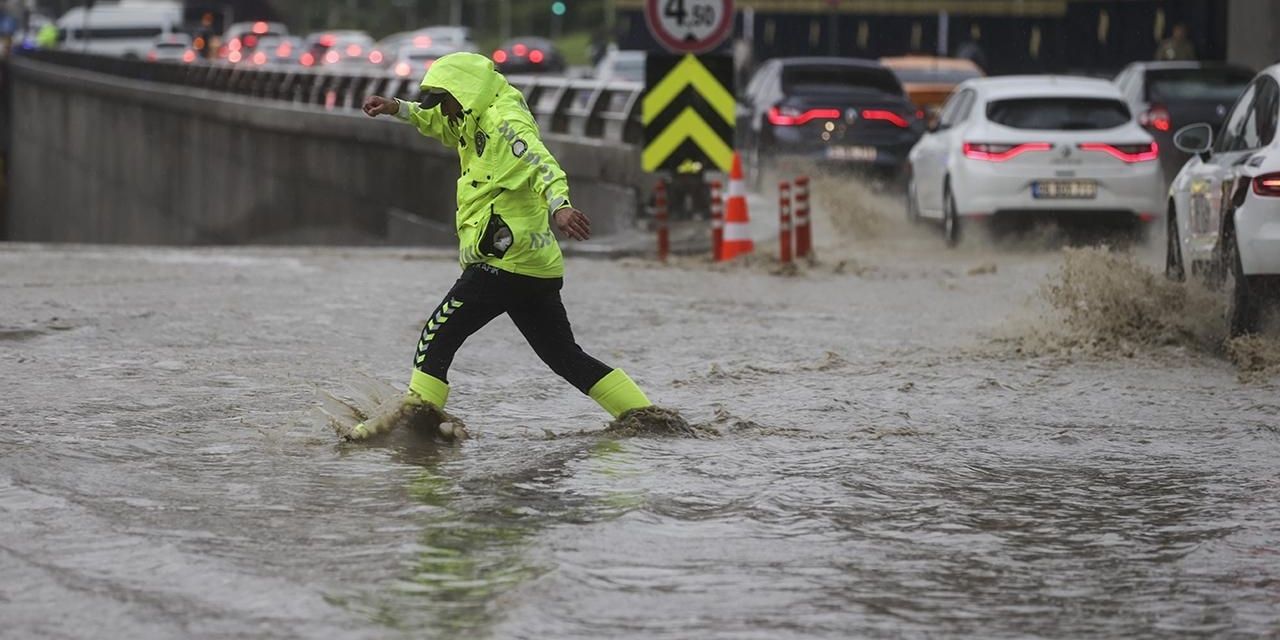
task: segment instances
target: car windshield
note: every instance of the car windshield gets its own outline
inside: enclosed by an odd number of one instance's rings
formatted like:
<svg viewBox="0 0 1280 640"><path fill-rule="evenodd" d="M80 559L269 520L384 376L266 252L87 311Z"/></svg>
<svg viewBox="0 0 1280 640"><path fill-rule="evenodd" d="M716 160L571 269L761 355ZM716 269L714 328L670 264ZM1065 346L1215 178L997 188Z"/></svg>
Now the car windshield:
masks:
<svg viewBox="0 0 1280 640"><path fill-rule="evenodd" d="M893 71L900 81L904 83L957 84L969 79L981 77L981 73L975 70L963 69L897 69Z"/></svg>
<svg viewBox="0 0 1280 640"><path fill-rule="evenodd" d="M645 58L643 55L633 56L630 55L626 56L616 56L613 60L612 67L610 73L610 78L632 81L643 81L645 74Z"/></svg>
<svg viewBox="0 0 1280 640"><path fill-rule="evenodd" d="M815 65L793 66L783 67L782 80L784 92L788 94L833 94L875 92L902 95L903 91L899 83L892 73L884 69L871 68L845 65Z"/></svg>
<svg viewBox="0 0 1280 640"><path fill-rule="evenodd" d="M1235 100L1252 79L1252 73L1245 70L1226 67L1211 68L1148 70L1146 74L1148 101L1199 101L1230 102Z"/></svg>
<svg viewBox="0 0 1280 640"><path fill-rule="evenodd" d="M987 106L987 117L991 122L1018 129L1051 130L1090 130L1114 128L1129 122L1131 115L1126 105L1119 100L1103 98L1065 97L1034 97L997 100Z"/></svg>

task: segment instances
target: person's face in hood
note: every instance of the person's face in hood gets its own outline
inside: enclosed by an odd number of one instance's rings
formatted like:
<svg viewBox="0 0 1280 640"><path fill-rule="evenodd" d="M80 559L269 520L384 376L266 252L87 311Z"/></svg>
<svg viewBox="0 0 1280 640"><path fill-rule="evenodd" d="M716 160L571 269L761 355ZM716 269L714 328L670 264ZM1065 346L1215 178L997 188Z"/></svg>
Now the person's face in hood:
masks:
<svg viewBox="0 0 1280 640"><path fill-rule="evenodd" d="M431 95L420 105L428 109L438 105L441 113L447 117L451 125L456 126L463 115L463 108L460 102L456 98L446 91L439 89L430 91Z"/></svg>

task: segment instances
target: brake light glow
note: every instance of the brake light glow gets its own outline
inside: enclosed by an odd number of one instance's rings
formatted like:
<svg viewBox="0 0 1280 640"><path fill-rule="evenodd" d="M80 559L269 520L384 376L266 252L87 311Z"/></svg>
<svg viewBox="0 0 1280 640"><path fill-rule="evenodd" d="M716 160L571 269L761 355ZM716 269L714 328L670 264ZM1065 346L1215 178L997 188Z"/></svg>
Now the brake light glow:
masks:
<svg viewBox="0 0 1280 640"><path fill-rule="evenodd" d="M1158 105L1153 105L1152 107L1138 116L1138 121L1140 125L1163 132L1168 132L1171 128L1171 118L1169 112L1164 106Z"/></svg>
<svg viewBox="0 0 1280 640"><path fill-rule="evenodd" d="M196 57L196 52L193 50L188 50L184 52L182 60L186 63L191 63L195 61Z"/></svg>
<svg viewBox="0 0 1280 640"><path fill-rule="evenodd" d="M537 64L543 62L544 58L544 54L539 50L535 49L530 51L528 55L528 59L533 63Z"/></svg>
<svg viewBox="0 0 1280 640"><path fill-rule="evenodd" d="M232 40L227 44L227 48L231 51L239 51L242 47L241 40L237 38Z"/></svg>
<svg viewBox="0 0 1280 640"><path fill-rule="evenodd" d="M267 55L263 52L259 51L254 54L252 58L253 63L259 65L264 65L267 61Z"/></svg>
<svg viewBox="0 0 1280 640"><path fill-rule="evenodd" d="M524 57L527 53L528 50L525 44L520 43L516 43L512 48L513 53L518 57Z"/></svg>
<svg viewBox="0 0 1280 640"><path fill-rule="evenodd" d="M1099 151L1107 153L1127 163L1152 161L1158 159L1158 145L1154 142L1146 144L1114 145L1103 143L1083 143L1078 146L1082 151Z"/></svg>
<svg viewBox="0 0 1280 640"><path fill-rule="evenodd" d="M334 45L336 38L331 34L325 34L320 37L318 41L320 45L326 47L330 47Z"/></svg>
<svg viewBox="0 0 1280 640"><path fill-rule="evenodd" d="M432 43L431 36L422 35L416 36L413 40L413 44L415 47L422 48L430 47Z"/></svg>
<svg viewBox="0 0 1280 640"><path fill-rule="evenodd" d="M900 128L904 128L908 127L907 121L898 114L887 110L864 110L860 113L864 119L871 120L877 120L886 121Z"/></svg>
<svg viewBox="0 0 1280 640"><path fill-rule="evenodd" d="M314 65L315 61L314 55L309 52L304 54L300 57L299 62L304 66L310 66Z"/></svg>
<svg viewBox="0 0 1280 640"><path fill-rule="evenodd" d="M325 53L324 62L328 64L334 64L340 61L341 55L336 51L331 51Z"/></svg>
<svg viewBox="0 0 1280 640"><path fill-rule="evenodd" d="M780 107L774 106L767 113L767 117L770 124L777 126L800 126L816 119L823 119L832 120L840 118L841 114L840 109L825 108L812 109L802 112L797 109L789 107Z"/></svg>
<svg viewBox="0 0 1280 640"><path fill-rule="evenodd" d="M258 42L257 36L253 35L246 35L243 40L244 46L251 48L256 46Z"/></svg>
<svg viewBox="0 0 1280 640"><path fill-rule="evenodd" d="M995 162L1003 162L1028 152L1041 152L1048 151L1053 148L1052 144L1045 142L1038 142L1015 144L1003 144L964 142L963 147L963 153L965 157L972 159Z"/></svg>
<svg viewBox="0 0 1280 640"><path fill-rule="evenodd" d="M351 44L347 47L346 52L347 56L352 57L358 57L362 55L363 51L359 45L355 44Z"/></svg>
<svg viewBox="0 0 1280 640"><path fill-rule="evenodd" d="M150 61L155 61L158 59L158 55L156 51L152 51L148 53L147 58Z"/></svg>
<svg viewBox="0 0 1280 640"><path fill-rule="evenodd" d="M379 51L375 50L369 54L369 61L374 64L379 64L383 62L384 58L383 54Z"/></svg>
<svg viewBox="0 0 1280 640"><path fill-rule="evenodd" d="M411 66L406 62L399 62L395 67L395 73L399 76L404 77L408 76L411 72Z"/></svg>
<svg viewBox="0 0 1280 640"><path fill-rule="evenodd" d="M504 50L496 50L493 54L493 61L500 64L506 62L508 57Z"/></svg>
<svg viewBox="0 0 1280 640"><path fill-rule="evenodd" d="M1268 197L1280 197L1280 173L1272 173L1259 176L1254 178L1252 182L1253 191L1256 195Z"/></svg>
<svg viewBox="0 0 1280 640"><path fill-rule="evenodd" d="M263 21L259 21L254 24L252 29L253 33L260 34L264 34L268 32L269 26L267 22Z"/></svg>
<svg viewBox="0 0 1280 640"><path fill-rule="evenodd" d="M228 56L228 60L232 63L236 63L240 62L242 58L242 54L238 51L232 51Z"/></svg>
<svg viewBox="0 0 1280 640"><path fill-rule="evenodd" d="M277 47L276 53L277 57L286 58L290 56L292 47L289 43L283 43Z"/></svg>

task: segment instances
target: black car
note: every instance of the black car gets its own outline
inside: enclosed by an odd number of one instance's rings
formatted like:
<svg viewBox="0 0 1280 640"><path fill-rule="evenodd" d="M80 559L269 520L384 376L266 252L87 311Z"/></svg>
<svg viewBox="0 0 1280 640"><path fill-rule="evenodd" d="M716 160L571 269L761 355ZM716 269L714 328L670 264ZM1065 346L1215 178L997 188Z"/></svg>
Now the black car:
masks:
<svg viewBox="0 0 1280 640"><path fill-rule="evenodd" d="M1137 62L1126 66L1114 79L1138 122L1152 135L1159 147L1161 165L1166 181L1172 180L1189 156L1173 145L1173 134L1183 126L1204 122L1217 130L1235 101L1256 74L1249 68L1231 64L1189 61Z"/></svg>
<svg viewBox="0 0 1280 640"><path fill-rule="evenodd" d="M504 74L555 73L563 73L567 65L562 55L548 39L534 37L518 37L511 40L493 52L492 58L498 70Z"/></svg>
<svg viewBox="0 0 1280 640"><path fill-rule="evenodd" d="M806 157L828 166L857 169L892 177L900 176L910 150L925 130L924 115L911 103L893 72L876 61L834 57L775 58L764 63L750 81L739 103L737 128L740 148L744 150L749 180L758 184L763 164L781 155Z"/></svg>

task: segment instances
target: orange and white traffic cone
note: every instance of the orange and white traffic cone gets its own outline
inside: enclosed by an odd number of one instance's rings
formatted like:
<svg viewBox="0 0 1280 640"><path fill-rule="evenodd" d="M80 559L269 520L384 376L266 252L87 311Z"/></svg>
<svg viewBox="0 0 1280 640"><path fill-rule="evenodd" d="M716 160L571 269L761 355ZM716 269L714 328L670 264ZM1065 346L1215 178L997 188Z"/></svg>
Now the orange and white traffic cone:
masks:
<svg viewBox="0 0 1280 640"><path fill-rule="evenodd" d="M735 151L730 178L725 214L721 261L731 260L738 256L752 253L755 247L751 235L748 208L745 193L740 155Z"/></svg>

